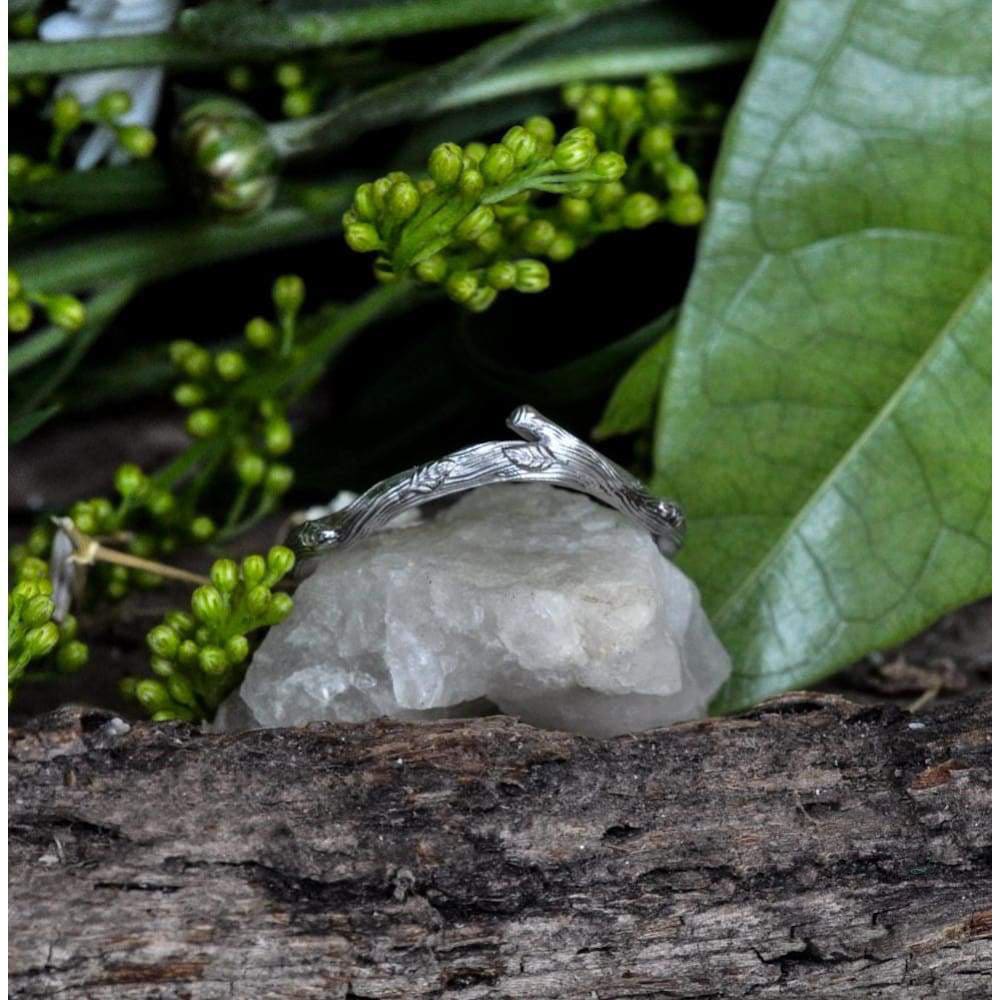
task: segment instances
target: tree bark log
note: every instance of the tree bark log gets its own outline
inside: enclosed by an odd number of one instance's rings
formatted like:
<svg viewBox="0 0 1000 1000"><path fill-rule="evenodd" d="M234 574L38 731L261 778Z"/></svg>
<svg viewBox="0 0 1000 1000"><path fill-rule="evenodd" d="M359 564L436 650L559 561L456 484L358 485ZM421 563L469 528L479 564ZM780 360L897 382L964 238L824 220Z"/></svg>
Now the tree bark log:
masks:
<svg viewBox="0 0 1000 1000"><path fill-rule="evenodd" d="M65 709L10 732L10 995L15 997L160 998L472 998L793 997L984 997L990 989L990 710L988 696L949 702L915 718L893 707L863 707L832 696L793 695L765 704L749 714L604 741L535 730L506 717L415 725L388 721L211 736L183 726L125 725L106 713Z"/></svg>

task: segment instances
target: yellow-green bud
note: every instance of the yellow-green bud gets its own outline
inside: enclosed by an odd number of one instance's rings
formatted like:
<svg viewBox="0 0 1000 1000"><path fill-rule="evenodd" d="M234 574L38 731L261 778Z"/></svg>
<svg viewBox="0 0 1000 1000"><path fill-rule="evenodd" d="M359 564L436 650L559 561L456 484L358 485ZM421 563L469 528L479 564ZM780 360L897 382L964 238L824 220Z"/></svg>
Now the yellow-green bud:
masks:
<svg viewBox="0 0 1000 1000"><path fill-rule="evenodd" d="M418 263L414 269L418 279L429 284L439 284L447 276L448 266L446 258L441 254L436 254Z"/></svg>
<svg viewBox="0 0 1000 1000"><path fill-rule="evenodd" d="M680 162L670 163L666 170L665 177L668 186L672 194L679 195L694 194L698 192L699 184L697 173L688 165Z"/></svg>
<svg viewBox="0 0 1000 1000"><path fill-rule="evenodd" d="M13 268L8 268L8 302L20 296L22 289L22 284L18 274Z"/></svg>
<svg viewBox="0 0 1000 1000"><path fill-rule="evenodd" d="M674 145L673 131L669 127L662 125L658 125L646 129L640 141L639 149L642 156L651 161L660 160L672 152Z"/></svg>
<svg viewBox="0 0 1000 1000"><path fill-rule="evenodd" d="M287 118L300 118L311 114L315 106L315 98L312 92L304 88L299 88L287 92L282 101L282 110Z"/></svg>
<svg viewBox="0 0 1000 1000"><path fill-rule="evenodd" d="M52 120L57 131L67 133L72 131L82 122L82 108L76 97L69 93L64 93L56 98L52 106Z"/></svg>
<svg viewBox="0 0 1000 1000"><path fill-rule="evenodd" d="M357 188L352 207L357 218L366 221L372 221L377 217L378 211L374 201L371 183L364 183Z"/></svg>
<svg viewBox="0 0 1000 1000"><path fill-rule="evenodd" d="M277 624L284 620L291 612L293 607L293 600L288 594L282 593L276 593L271 596L266 613L266 620L269 625Z"/></svg>
<svg viewBox="0 0 1000 1000"><path fill-rule="evenodd" d="M478 248L487 254L491 256L497 252L504 241L503 229L498 225L492 225L475 241Z"/></svg>
<svg viewBox="0 0 1000 1000"><path fill-rule="evenodd" d="M593 195L591 201L594 207L601 213L611 211L618 207L627 195L627 190L621 182L610 182L599 185Z"/></svg>
<svg viewBox="0 0 1000 1000"><path fill-rule="evenodd" d="M481 172L474 168L466 168L461 175L459 182L459 190L463 198L471 200L478 198L482 193L485 187L485 180Z"/></svg>
<svg viewBox="0 0 1000 1000"><path fill-rule="evenodd" d="M235 466L237 475L241 482L249 486L256 486L263 480L266 470L266 463L263 457L254 453L244 453L238 457Z"/></svg>
<svg viewBox="0 0 1000 1000"><path fill-rule="evenodd" d="M197 662L199 651L199 647L196 642L186 638L180 645L177 656L177 660L181 665L190 666Z"/></svg>
<svg viewBox="0 0 1000 1000"><path fill-rule="evenodd" d="M680 94L676 82L671 78L665 75L659 75L650 79L648 86L646 98L647 107L652 114L659 116L668 115L678 110L680 102Z"/></svg>
<svg viewBox="0 0 1000 1000"><path fill-rule="evenodd" d="M576 107L586 98L588 91L587 84L580 82L576 82L565 85L562 92L562 97L565 104L570 107Z"/></svg>
<svg viewBox="0 0 1000 1000"><path fill-rule="evenodd" d="M372 224L363 222L355 222L345 228L345 239L349 247L356 252L364 253L375 251L383 246L377 230Z"/></svg>
<svg viewBox="0 0 1000 1000"><path fill-rule="evenodd" d="M468 309L477 313L482 312L489 308L495 300L497 296L497 290L490 287L480 286L473 296L465 304Z"/></svg>
<svg viewBox="0 0 1000 1000"><path fill-rule="evenodd" d="M194 383L181 383L175 387L173 394L173 398L178 405L185 408L189 408L200 405L206 399L206 393L203 387Z"/></svg>
<svg viewBox="0 0 1000 1000"><path fill-rule="evenodd" d="M660 213L660 205L656 198L646 192L635 192L627 197L622 206L622 218L625 226L632 229L644 228L657 220Z"/></svg>
<svg viewBox="0 0 1000 1000"><path fill-rule="evenodd" d="M215 367L220 377L225 381L237 381L245 375L247 368L246 362L242 354L235 350L228 350L219 353L215 359Z"/></svg>
<svg viewBox="0 0 1000 1000"><path fill-rule="evenodd" d="M601 177L602 181L617 181L625 174L627 167L625 160L619 153L609 151L598 154L591 163L590 169Z"/></svg>
<svg viewBox="0 0 1000 1000"><path fill-rule="evenodd" d="M465 160L474 165L479 165L487 154L488 148L485 144L477 141L467 144L464 149L464 156Z"/></svg>
<svg viewBox="0 0 1000 1000"><path fill-rule="evenodd" d="M64 673L73 673L82 669L87 663L89 656L89 649L82 641L74 640L60 646L57 651L57 665L59 670Z"/></svg>
<svg viewBox="0 0 1000 1000"><path fill-rule="evenodd" d="M270 603L271 597L271 591L266 585L258 584L249 590L246 597L246 604L249 611L254 618L259 618L265 614Z"/></svg>
<svg viewBox="0 0 1000 1000"><path fill-rule="evenodd" d="M547 249L547 254L551 260L558 262L566 260L573 256L576 250L576 243L570 235L565 233L560 233L552 240Z"/></svg>
<svg viewBox="0 0 1000 1000"><path fill-rule="evenodd" d="M66 294L58 294L50 297L46 302L45 306L48 317L52 323L61 328L74 333L83 326L86 319L86 312L82 303L72 295Z"/></svg>
<svg viewBox="0 0 1000 1000"><path fill-rule="evenodd" d="M637 116L640 112L639 94L634 88L622 85L613 87L608 102L608 109L613 118L619 121L627 121Z"/></svg>
<svg viewBox="0 0 1000 1000"><path fill-rule="evenodd" d="M563 139L555 148L552 157L558 169L567 172L575 172L581 170L589 164L595 155L594 146L580 139Z"/></svg>
<svg viewBox="0 0 1000 1000"><path fill-rule="evenodd" d="M17 299L9 303L8 310L8 327L10 331L17 333L27 330L32 323L33 313L30 303L25 299Z"/></svg>
<svg viewBox="0 0 1000 1000"><path fill-rule="evenodd" d="M176 673L166 680L167 689L172 699L180 704L192 707L197 707L197 702L194 692L189 683L185 678Z"/></svg>
<svg viewBox="0 0 1000 1000"><path fill-rule="evenodd" d="M472 298L478 287L476 276L468 272L456 272L449 275L445 285L445 291L452 300L459 303L466 303Z"/></svg>
<svg viewBox="0 0 1000 1000"><path fill-rule="evenodd" d="M514 287L517 276L517 269L514 263L510 261L499 261L491 266L487 273L487 281L492 288L499 290L505 290Z"/></svg>
<svg viewBox="0 0 1000 1000"><path fill-rule="evenodd" d="M481 165L481 171L486 181L492 184L501 184L512 174L515 168L515 156L506 146L499 144L493 144L483 159Z"/></svg>
<svg viewBox="0 0 1000 1000"><path fill-rule="evenodd" d="M603 106L592 100L589 99L582 102L577 110L577 121L582 125L596 130L602 128L606 123L607 116Z"/></svg>
<svg viewBox="0 0 1000 1000"><path fill-rule="evenodd" d="M221 593L215 586L205 585L196 589L192 596L192 611L197 618L207 625L218 625L226 616L226 603Z"/></svg>
<svg viewBox="0 0 1000 1000"><path fill-rule="evenodd" d="M480 205L459 222L455 229L456 238L469 242L474 242L492 226L495 217L492 207Z"/></svg>
<svg viewBox="0 0 1000 1000"><path fill-rule="evenodd" d="M386 199L386 209L389 215L397 222L403 222L410 218L417 210L420 204L420 195L415 185L407 179L396 182L390 190Z"/></svg>
<svg viewBox="0 0 1000 1000"><path fill-rule="evenodd" d="M192 537L198 541L206 541L214 535L216 529L214 521L209 517L203 515L194 518L191 522L189 527L189 531Z"/></svg>
<svg viewBox="0 0 1000 1000"><path fill-rule="evenodd" d="M291 486L294 480L294 473L291 467L283 464L275 463L268 467L264 480L264 491L272 496L278 496L286 492Z"/></svg>
<svg viewBox="0 0 1000 1000"><path fill-rule="evenodd" d="M529 259L525 259L516 262L516 278L514 287L518 291L524 293L535 293L543 291L549 286L550 280L549 271L545 264L540 261Z"/></svg>
<svg viewBox="0 0 1000 1000"><path fill-rule="evenodd" d="M160 488L152 488L145 502L147 508L154 517L161 519L168 517L176 508L176 499L168 490Z"/></svg>
<svg viewBox="0 0 1000 1000"><path fill-rule="evenodd" d="M668 202L666 210L668 219L678 225L696 225L704 219L706 209L704 201L697 192L674 195Z"/></svg>
<svg viewBox="0 0 1000 1000"><path fill-rule="evenodd" d="M227 659L231 665L236 665L244 661L249 654L249 643L245 636L237 635L232 637L226 642L225 651Z"/></svg>
<svg viewBox="0 0 1000 1000"><path fill-rule="evenodd" d="M521 167L528 163L536 154L538 150L538 143L534 136L523 126L514 126L505 133L501 143L513 154L516 166Z"/></svg>
<svg viewBox="0 0 1000 1000"><path fill-rule="evenodd" d="M284 546L275 546L270 549L267 559L269 578L273 583L289 573L295 565L295 557L292 551Z"/></svg>
<svg viewBox="0 0 1000 1000"><path fill-rule="evenodd" d="M51 619L54 609L54 603L49 597L41 594L29 599L22 610L22 620L28 628L35 628L44 624Z"/></svg>
<svg viewBox="0 0 1000 1000"><path fill-rule="evenodd" d="M276 341L277 333L273 325L262 317L255 317L247 322L244 331L245 338L250 345L259 350L264 350L273 346Z"/></svg>
<svg viewBox="0 0 1000 1000"><path fill-rule="evenodd" d="M147 634L146 641L151 652L157 656L170 660L174 659L179 649L180 639L177 633L171 626L164 624L155 627Z"/></svg>
<svg viewBox="0 0 1000 1000"><path fill-rule="evenodd" d="M533 116L525 121L524 126L525 130L539 143L546 145L550 144L555 140L556 130L554 125L550 118L542 116Z"/></svg>
<svg viewBox="0 0 1000 1000"><path fill-rule="evenodd" d="M305 300L305 286L301 277L297 275L283 275L276 279L272 288L272 300L279 313L293 314L298 312Z"/></svg>
<svg viewBox="0 0 1000 1000"><path fill-rule="evenodd" d="M229 663L224 650L217 646L205 646L200 651L198 661L200 668L207 674L211 676L219 676L227 670Z"/></svg>
<svg viewBox="0 0 1000 1000"><path fill-rule="evenodd" d="M209 351L203 348L192 345L191 350L184 354L181 363L181 367L188 376L194 379L204 378L212 369L212 357Z"/></svg>
<svg viewBox="0 0 1000 1000"><path fill-rule="evenodd" d="M218 431L220 422L218 414L215 410L208 408L202 408L191 413L186 422L187 431L194 438L207 438L212 436Z"/></svg>
<svg viewBox="0 0 1000 1000"><path fill-rule="evenodd" d="M180 635L186 635L192 632L195 627L195 622L191 615L181 611L174 611L167 614L164 622Z"/></svg>
<svg viewBox="0 0 1000 1000"><path fill-rule="evenodd" d="M216 588L223 593L230 593L235 590L239 582L239 568L233 560L226 558L215 560L210 571L211 579Z"/></svg>
<svg viewBox="0 0 1000 1000"><path fill-rule="evenodd" d="M125 125L117 128L116 133L119 145L133 157L143 159L151 157L156 145L156 137L150 129L139 125Z"/></svg>
<svg viewBox="0 0 1000 1000"><path fill-rule="evenodd" d="M243 581L248 588L256 587L264 578L267 572L267 564L265 559L259 555L251 555L244 558L241 569Z"/></svg>
<svg viewBox="0 0 1000 1000"><path fill-rule="evenodd" d="M252 71L248 66L242 65L235 65L228 68L226 75L226 81L228 86L233 90L239 92L244 92L250 90L253 84L253 76Z"/></svg>
<svg viewBox="0 0 1000 1000"><path fill-rule="evenodd" d="M592 215L591 205L588 200L565 195L560 201L559 207L561 216L566 223L573 226L583 226L588 223Z"/></svg>
<svg viewBox="0 0 1000 1000"><path fill-rule="evenodd" d="M96 108L97 115L105 121L113 121L131 110L132 100L128 92L123 90L105 92L97 101Z"/></svg>
<svg viewBox="0 0 1000 1000"><path fill-rule="evenodd" d="M273 455L283 454L291 448L293 439L291 425L285 420L278 418L268 421L264 430L265 446L267 451Z"/></svg>
<svg viewBox="0 0 1000 1000"><path fill-rule="evenodd" d="M275 67L274 76L275 82L284 89L290 89L302 86L305 80L305 75L303 67L299 63L293 62L282 62Z"/></svg>
<svg viewBox="0 0 1000 1000"><path fill-rule="evenodd" d="M115 488L122 497L128 499L137 499L142 497L148 489L148 479L137 464L127 463L118 467L114 478Z"/></svg>
<svg viewBox="0 0 1000 1000"><path fill-rule="evenodd" d="M525 250L530 253L544 253L556 236L556 230L552 223L544 219L535 219L520 232L520 241Z"/></svg>
<svg viewBox="0 0 1000 1000"><path fill-rule="evenodd" d="M428 171L433 180L441 187L446 188L453 186L458 180L463 171L463 154L461 149L456 143L442 143L432 151L428 160Z"/></svg>
<svg viewBox="0 0 1000 1000"><path fill-rule="evenodd" d="M172 701L166 688L161 681L150 679L144 679L137 682L134 689L134 696L148 712L153 712L168 708Z"/></svg>

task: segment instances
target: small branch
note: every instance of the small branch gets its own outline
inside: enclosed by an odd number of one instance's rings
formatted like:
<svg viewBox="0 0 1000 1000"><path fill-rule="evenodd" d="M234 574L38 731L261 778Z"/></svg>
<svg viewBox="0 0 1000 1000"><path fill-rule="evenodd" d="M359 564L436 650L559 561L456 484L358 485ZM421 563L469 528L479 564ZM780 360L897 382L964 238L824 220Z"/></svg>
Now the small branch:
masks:
<svg viewBox="0 0 1000 1000"><path fill-rule="evenodd" d="M209 578L167 564L133 555L104 545L92 537L80 531L71 519L66 517L57 517L52 520L72 541L75 551L71 558L76 564L88 566L103 562L127 567L182 581L201 585L210 583Z"/></svg>

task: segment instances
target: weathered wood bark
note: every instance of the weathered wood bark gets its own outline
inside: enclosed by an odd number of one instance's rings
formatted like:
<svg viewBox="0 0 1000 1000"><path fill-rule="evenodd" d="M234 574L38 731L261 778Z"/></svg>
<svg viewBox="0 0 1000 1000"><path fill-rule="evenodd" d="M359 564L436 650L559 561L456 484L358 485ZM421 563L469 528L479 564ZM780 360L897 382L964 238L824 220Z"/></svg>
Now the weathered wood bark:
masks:
<svg viewBox="0 0 1000 1000"><path fill-rule="evenodd" d="M18 997L324 997L575 998L664 997L983 997L990 984L990 711L984 696L939 706L916 720L894 708L865 708L827 696L789 696L749 714L602 742L534 730L504 718L419 725L386 722L209 736L181 727L136 726L123 736L107 714L61 711L11 734L11 995Z"/></svg>

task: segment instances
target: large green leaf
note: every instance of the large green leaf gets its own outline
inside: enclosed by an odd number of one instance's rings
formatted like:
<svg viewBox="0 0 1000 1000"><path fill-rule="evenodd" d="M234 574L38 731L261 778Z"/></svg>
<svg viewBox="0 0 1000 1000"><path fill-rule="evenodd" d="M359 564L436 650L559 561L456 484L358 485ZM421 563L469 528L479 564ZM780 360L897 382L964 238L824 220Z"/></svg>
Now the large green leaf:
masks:
<svg viewBox="0 0 1000 1000"><path fill-rule="evenodd" d="M711 615L734 660L734 675L715 704L718 710L733 710L776 692L814 682L862 654L901 641L949 610L989 592L990 6L985 0L785 0L779 3L729 125L712 187L712 202L658 415L655 484L687 505L692 526L682 563L701 586Z"/></svg>

